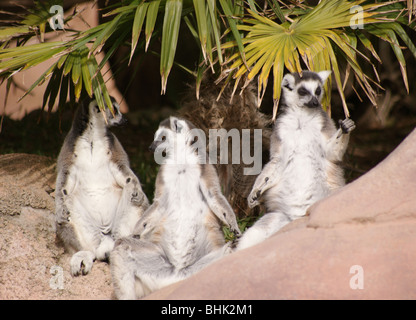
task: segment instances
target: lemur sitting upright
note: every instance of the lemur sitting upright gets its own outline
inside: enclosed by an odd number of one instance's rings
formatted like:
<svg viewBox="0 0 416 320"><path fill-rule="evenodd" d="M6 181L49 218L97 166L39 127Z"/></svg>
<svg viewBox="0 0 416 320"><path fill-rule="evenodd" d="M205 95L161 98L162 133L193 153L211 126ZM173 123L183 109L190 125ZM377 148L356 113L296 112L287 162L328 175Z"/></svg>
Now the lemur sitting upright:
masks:
<svg viewBox="0 0 416 320"><path fill-rule="evenodd" d="M155 158L161 166L156 179L155 199L153 203L138 222L132 236L118 240L110 256L112 274L115 294L118 299L135 299L194 274L208 264L231 252L230 246L226 244L221 226L226 225L239 236L240 234L235 215L231 207L221 192L219 181L215 168L206 162L204 133L188 121L173 116L161 122L150 149L155 152ZM194 148L199 141L200 149ZM160 156L165 152L165 157Z"/></svg>
<svg viewBox="0 0 416 320"><path fill-rule="evenodd" d="M333 121L322 108L321 103L324 83L331 72L327 71L316 72L303 71L302 74L294 73L286 74L282 81L282 99L279 108L279 114L276 120L270 140L270 160L257 178L248 197L248 203L250 207L258 206L260 199L264 201L267 212L256 223L243 234L237 246L237 250L249 247L264 240L276 232L289 222L306 214L308 207L317 201L329 195L331 191L344 185L343 169L339 166L347 147L349 139L349 134L355 127L354 122L348 118L339 122L341 127L337 130Z"/></svg>
<svg viewBox="0 0 416 320"><path fill-rule="evenodd" d="M103 260L107 259L116 239L130 235L136 223L148 205L147 197L143 192L139 181L130 168L127 154L114 134L110 132L108 128L121 122L122 118L117 102L113 99L114 116L106 106L104 117L95 100L80 103L73 121L71 129L66 137L58 158L57 165L56 196L55 200L56 210L56 228L57 236L63 243L67 251L74 253L70 261L71 275L87 274L90 270L95 259Z"/></svg>

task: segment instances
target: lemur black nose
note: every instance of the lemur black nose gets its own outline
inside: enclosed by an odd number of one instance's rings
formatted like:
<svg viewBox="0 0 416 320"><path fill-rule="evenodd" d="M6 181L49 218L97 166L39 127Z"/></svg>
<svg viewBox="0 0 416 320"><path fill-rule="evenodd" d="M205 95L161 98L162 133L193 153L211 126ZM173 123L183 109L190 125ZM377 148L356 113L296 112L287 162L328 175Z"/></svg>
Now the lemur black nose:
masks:
<svg viewBox="0 0 416 320"><path fill-rule="evenodd" d="M313 97L307 104L308 107L311 108L315 108L319 106L320 106L320 104L317 98L315 97Z"/></svg>
<svg viewBox="0 0 416 320"><path fill-rule="evenodd" d="M149 150L154 153L159 145L161 144L161 141L159 141L155 140L155 142L154 140L150 146L149 145Z"/></svg>

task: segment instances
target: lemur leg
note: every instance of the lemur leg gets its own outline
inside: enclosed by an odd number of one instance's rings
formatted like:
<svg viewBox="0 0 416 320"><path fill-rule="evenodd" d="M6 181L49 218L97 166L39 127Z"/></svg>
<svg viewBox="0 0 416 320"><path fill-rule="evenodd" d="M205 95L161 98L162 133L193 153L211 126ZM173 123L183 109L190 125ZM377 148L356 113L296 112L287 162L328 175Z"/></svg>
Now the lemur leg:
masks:
<svg viewBox="0 0 416 320"><path fill-rule="evenodd" d="M56 219L57 229L61 228L66 228L66 224L70 219L70 212L67 203L70 198L70 194L74 191L77 180L75 174L65 174L59 173L57 178L55 208ZM62 230L63 237L61 238L66 246L66 240L71 241L71 239L64 236L66 231Z"/></svg>
<svg viewBox="0 0 416 320"><path fill-rule="evenodd" d="M109 257L111 251L113 250L114 246L114 240L111 235L103 235L102 233L99 246L95 249L95 255L96 259L101 260L107 260Z"/></svg>
<svg viewBox="0 0 416 320"><path fill-rule="evenodd" d="M91 244L96 244L98 241L98 245L96 245L84 250L81 250L72 255L70 263L71 273L73 276L84 275L88 274L91 270L94 262L96 259L101 260L107 260L110 254L114 247L114 241L112 237L108 235L103 235L98 231L94 231L94 238L90 237ZM88 233L83 232L84 236Z"/></svg>
<svg viewBox="0 0 416 320"><path fill-rule="evenodd" d="M161 225L161 217L162 219L161 211L157 209L159 205L157 199L145 212L136 224L133 231L132 235L139 239L145 239L150 240L154 230Z"/></svg>
<svg viewBox="0 0 416 320"><path fill-rule="evenodd" d="M83 248L74 254L72 256L70 262L70 271L73 276L84 275L88 274L91 270L94 262L96 258L96 251L100 246L100 235L97 231L94 232L94 236L85 231L85 228L84 228L78 224L73 224L75 236L79 239L79 238L83 238L80 241L81 245ZM104 249L100 247L100 252L104 252ZM89 247L84 245L89 242Z"/></svg>
<svg viewBox="0 0 416 320"><path fill-rule="evenodd" d="M123 189L117 210L116 217L113 227L113 234L116 239L128 236L132 234L134 226L141 216L143 212L147 209L149 205L148 200L142 189L138 179L129 167L125 166L120 166L112 165L111 170L116 181Z"/></svg>
<svg viewBox="0 0 416 320"><path fill-rule="evenodd" d="M207 266L218 260L223 257L233 252L232 245L230 241L223 246L222 247L207 254L193 264L183 269L178 273L182 274L184 277L188 277L197 272L198 272Z"/></svg>
<svg viewBox="0 0 416 320"><path fill-rule="evenodd" d="M67 197L63 194L62 190L56 190L56 197L55 201L56 207L55 213L56 225L56 231L58 239L60 239L65 248L66 251L72 253L83 249L75 233L74 226L71 220L71 213L68 208L65 200L63 199Z"/></svg>
<svg viewBox="0 0 416 320"><path fill-rule="evenodd" d="M144 202L148 203L147 199L145 195L142 190L139 180L133 172L128 166L124 165L118 165L114 163L109 167L117 183L120 187L124 189L128 186L131 192L130 197L132 198L130 199L132 203L138 206L144 204Z"/></svg>
<svg viewBox="0 0 416 320"><path fill-rule="evenodd" d="M265 166L262 171L256 179L251 191L247 199L249 207L252 208L259 204L259 200L262 194L269 189L277 184L279 180L279 158L272 158Z"/></svg>
<svg viewBox="0 0 416 320"><path fill-rule="evenodd" d="M235 214L227 200L222 193L218 178L215 170L213 166L209 165L205 165L203 172L203 177L202 177L200 186L201 196L204 197L208 205L215 215L238 236L241 235L236 219Z"/></svg>
<svg viewBox="0 0 416 320"><path fill-rule="evenodd" d="M69 194L65 201L65 203L69 210L70 220L65 225L65 237L71 241L76 241L77 245L75 248L76 253L71 257L70 264L71 274L74 276L89 274L95 259L103 260L108 258L109 252L114 248L114 240L108 235L104 234L94 225L89 220L89 214L82 204L77 198L73 199Z"/></svg>
<svg viewBox="0 0 416 320"><path fill-rule="evenodd" d="M288 216L281 212L271 212L266 214L262 217L251 227L246 231L238 241L236 251L247 248L257 244L263 241L268 238L279 230L291 221Z"/></svg>
<svg viewBox="0 0 416 320"><path fill-rule="evenodd" d="M136 299L135 280L135 261L134 256L130 254L132 250L128 240L130 238L125 238L122 240L118 240L113 250L110 255L110 267L115 295L117 299L125 300L132 299Z"/></svg>
<svg viewBox="0 0 416 320"><path fill-rule="evenodd" d="M138 188L133 181L127 183L123 189L117 210L115 221L114 220L113 233L115 239L132 235L134 228L136 224L142 216L146 209L148 209L149 205L147 198L143 192L139 184Z"/></svg>
<svg viewBox="0 0 416 320"><path fill-rule="evenodd" d="M354 121L348 118L339 121L340 127L332 137L328 140L327 147L327 155L329 160L334 161L341 161L346 151L348 145L350 132L356 128Z"/></svg>
<svg viewBox="0 0 416 320"><path fill-rule="evenodd" d="M82 205L77 201L74 202L72 195L75 189L77 178L73 175L62 177L58 177L57 181L62 181L57 185L56 196L56 219L57 235L62 241L67 251L72 252L76 252L71 256L70 266L71 274L75 276L81 274L86 274L91 270L95 256L93 246L85 244L91 244L99 245L100 242L98 238L97 232L95 232L93 237L91 238L81 225L87 224L81 219L86 212Z"/></svg>
<svg viewBox="0 0 416 320"><path fill-rule="evenodd" d="M110 264L115 293L117 299L134 299L142 297L147 294L168 285L183 279L184 277L179 275L175 272L174 268L168 260L162 248L158 245L145 240L137 239L133 237L127 237L117 241L116 246L110 256Z"/></svg>

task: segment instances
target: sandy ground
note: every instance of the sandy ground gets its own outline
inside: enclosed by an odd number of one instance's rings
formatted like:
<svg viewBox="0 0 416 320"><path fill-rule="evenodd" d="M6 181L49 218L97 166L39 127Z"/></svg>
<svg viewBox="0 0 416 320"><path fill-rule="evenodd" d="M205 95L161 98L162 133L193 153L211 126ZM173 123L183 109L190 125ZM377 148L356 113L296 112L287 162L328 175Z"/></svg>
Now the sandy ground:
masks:
<svg viewBox="0 0 416 320"><path fill-rule="evenodd" d="M104 262L95 262L91 273L85 276L72 277L69 270L69 263L70 257L56 241L54 223L53 205L54 173L54 164L49 158L31 155L6 155L0 157L0 299L112 299L112 286L109 265Z"/></svg>

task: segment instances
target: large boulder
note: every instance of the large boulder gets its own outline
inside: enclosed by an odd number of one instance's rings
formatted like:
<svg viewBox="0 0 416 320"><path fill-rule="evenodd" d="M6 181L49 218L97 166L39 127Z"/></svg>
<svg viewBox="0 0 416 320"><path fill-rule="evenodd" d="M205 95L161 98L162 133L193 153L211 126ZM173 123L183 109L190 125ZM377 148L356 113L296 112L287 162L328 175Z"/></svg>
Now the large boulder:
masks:
<svg viewBox="0 0 416 320"><path fill-rule="evenodd" d="M162 289L148 296L147 299L416 299L416 162L416 131L414 130L388 157L372 170L332 195L311 207L306 216L290 224L272 237L258 245L232 254L207 267L199 273L183 281Z"/></svg>

